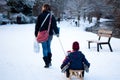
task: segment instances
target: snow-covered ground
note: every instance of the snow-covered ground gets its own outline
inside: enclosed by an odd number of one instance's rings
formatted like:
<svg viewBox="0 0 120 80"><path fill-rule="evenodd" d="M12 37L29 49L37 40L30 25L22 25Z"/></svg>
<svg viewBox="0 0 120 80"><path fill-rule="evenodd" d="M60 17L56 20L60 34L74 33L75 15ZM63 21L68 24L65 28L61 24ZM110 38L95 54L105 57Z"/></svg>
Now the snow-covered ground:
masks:
<svg viewBox="0 0 120 80"><path fill-rule="evenodd" d="M75 26L72 22L68 21L63 21L58 25L60 28L60 37L58 38L55 36L54 36L51 47L52 47L52 51L53 55L52 60L52 66L49 68L48 69L44 68L44 63L42 59L42 49L40 44L40 51L39 53L35 53L33 49L33 44L35 40L34 33L34 28L35 24L29 24L19 25L15 24L11 25L6 25L0 26L0 80L66 80L65 74L61 73L60 66L64 58L64 52L65 51L70 50L71 50L71 48L73 41L78 41L80 44L80 49L85 55L88 60L91 64L89 73L85 73L85 75L84 79L87 80L120 80L120 75L119 71L120 65L120 39L114 38L111 39L111 45L113 49L113 52L110 52L108 45L104 45L102 50L99 51L101 52L97 52L96 48L96 44L92 44L91 47L91 49L88 49L88 45L86 40L91 39L97 39L97 35L89 32L85 32L84 29L90 24L81 22L80 25L81 23L80 27L75 27ZM62 45L61 47L60 40L62 44ZM65 49L63 50L62 47Z"/></svg>

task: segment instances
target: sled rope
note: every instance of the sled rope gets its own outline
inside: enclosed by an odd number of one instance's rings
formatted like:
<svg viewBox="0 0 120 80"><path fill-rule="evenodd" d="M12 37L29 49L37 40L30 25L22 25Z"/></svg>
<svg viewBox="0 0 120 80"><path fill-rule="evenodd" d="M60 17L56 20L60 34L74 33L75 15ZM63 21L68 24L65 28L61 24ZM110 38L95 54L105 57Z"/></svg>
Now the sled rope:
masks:
<svg viewBox="0 0 120 80"><path fill-rule="evenodd" d="M60 38L58 37L59 42L63 51L65 56L66 56L65 50L64 49Z"/></svg>

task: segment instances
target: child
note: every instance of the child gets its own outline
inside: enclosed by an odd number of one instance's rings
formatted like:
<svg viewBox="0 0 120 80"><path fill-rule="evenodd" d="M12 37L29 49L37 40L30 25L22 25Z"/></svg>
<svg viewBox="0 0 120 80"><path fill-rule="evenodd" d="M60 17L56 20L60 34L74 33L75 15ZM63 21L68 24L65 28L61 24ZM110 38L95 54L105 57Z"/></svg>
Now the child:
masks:
<svg viewBox="0 0 120 80"><path fill-rule="evenodd" d="M61 70L65 65L66 67L66 64L70 62L69 68L67 69L66 70L66 77L69 78L70 72L69 74L69 69L76 70L84 70L84 66L84 65L85 63L88 67L89 69L90 65L90 64L85 57L85 55L80 51L79 50L79 44L77 41L73 42L72 48L74 50L70 52L69 50L69 53L65 58L61 66ZM82 75L83 73L83 78L84 76L84 71L83 71ZM84 64L83 64L83 63L84 63Z"/></svg>

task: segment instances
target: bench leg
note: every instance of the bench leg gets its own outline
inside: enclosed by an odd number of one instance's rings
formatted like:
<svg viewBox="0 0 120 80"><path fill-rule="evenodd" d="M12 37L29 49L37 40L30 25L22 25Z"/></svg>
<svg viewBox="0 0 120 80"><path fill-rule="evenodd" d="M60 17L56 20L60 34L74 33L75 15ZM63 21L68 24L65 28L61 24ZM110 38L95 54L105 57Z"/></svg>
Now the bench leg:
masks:
<svg viewBox="0 0 120 80"><path fill-rule="evenodd" d="M111 52L113 52L112 48L109 42L108 44Z"/></svg>
<svg viewBox="0 0 120 80"><path fill-rule="evenodd" d="M102 48L101 43L100 45L101 50Z"/></svg>
<svg viewBox="0 0 120 80"><path fill-rule="evenodd" d="M90 42L88 42L88 47L90 50Z"/></svg>
<svg viewBox="0 0 120 80"><path fill-rule="evenodd" d="M99 53L99 44L97 42L97 50Z"/></svg>

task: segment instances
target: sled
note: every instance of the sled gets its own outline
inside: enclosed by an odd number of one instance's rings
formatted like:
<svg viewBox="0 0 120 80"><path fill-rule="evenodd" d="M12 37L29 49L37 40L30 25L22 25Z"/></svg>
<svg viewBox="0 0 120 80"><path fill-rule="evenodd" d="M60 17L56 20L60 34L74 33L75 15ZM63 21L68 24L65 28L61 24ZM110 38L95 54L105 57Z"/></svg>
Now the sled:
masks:
<svg viewBox="0 0 120 80"><path fill-rule="evenodd" d="M80 80L84 80L83 77L82 72L84 71L82 70L71 70L70 68L69 72L70 70L70 75L69 79L72 80L73 76L75 78L77 78L77 80L79 79Z"/></svg>

